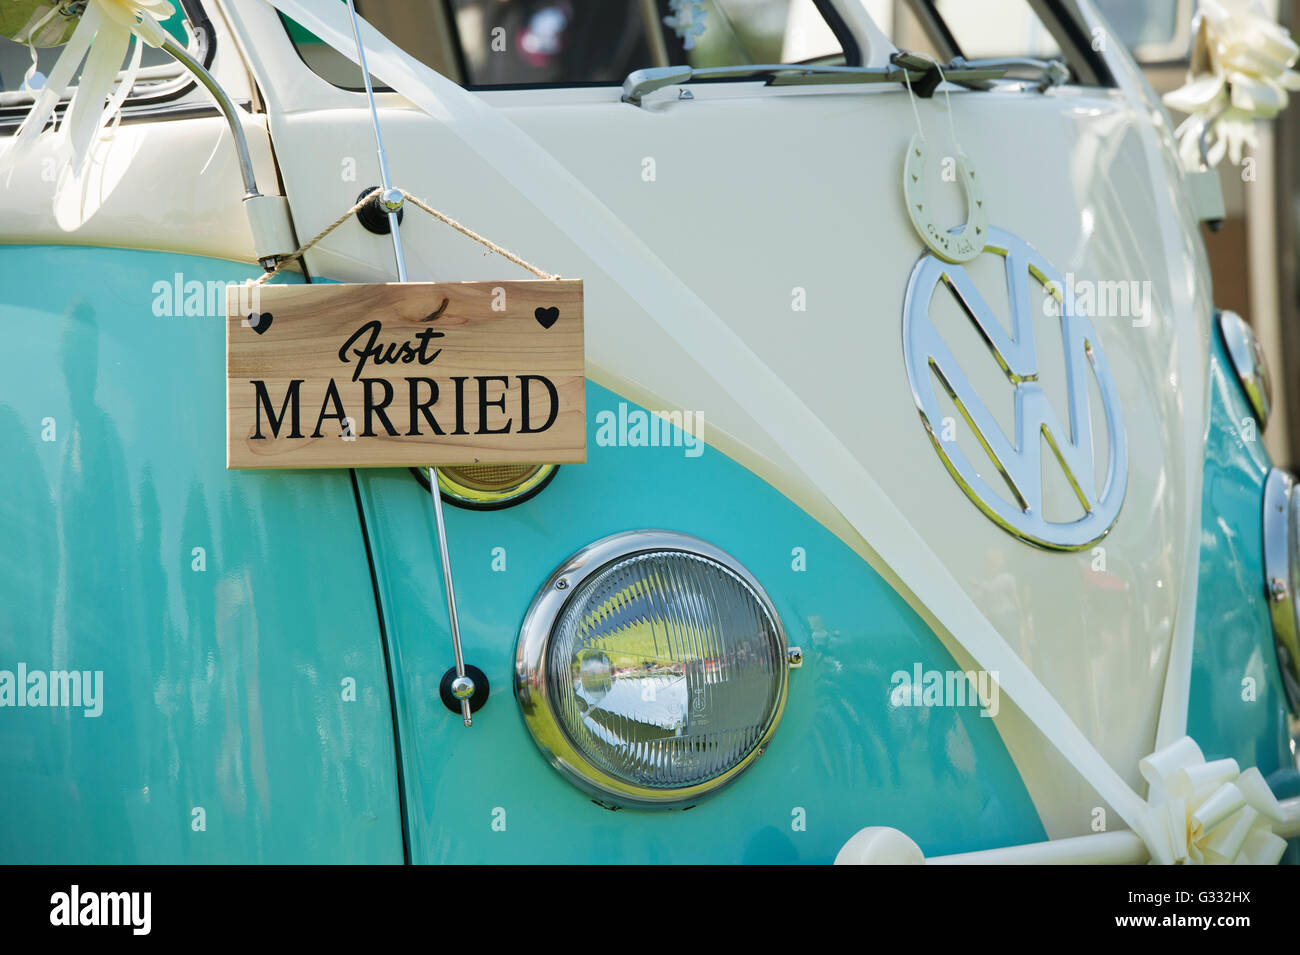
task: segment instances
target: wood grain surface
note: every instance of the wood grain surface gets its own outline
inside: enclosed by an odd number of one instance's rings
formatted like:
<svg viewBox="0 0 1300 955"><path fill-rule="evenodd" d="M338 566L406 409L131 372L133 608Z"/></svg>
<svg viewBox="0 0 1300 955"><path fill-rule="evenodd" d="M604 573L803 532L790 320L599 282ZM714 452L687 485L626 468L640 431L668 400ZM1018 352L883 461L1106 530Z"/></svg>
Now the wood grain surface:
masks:
<svg viewBox="0 0 1300 955"><path fill-rule="evenodd" d="M226 308L228 468L391 467L486 463L507 464L582 463L586 457L583 291L581 280L450 283L322 284L230 289Z"/></svg>

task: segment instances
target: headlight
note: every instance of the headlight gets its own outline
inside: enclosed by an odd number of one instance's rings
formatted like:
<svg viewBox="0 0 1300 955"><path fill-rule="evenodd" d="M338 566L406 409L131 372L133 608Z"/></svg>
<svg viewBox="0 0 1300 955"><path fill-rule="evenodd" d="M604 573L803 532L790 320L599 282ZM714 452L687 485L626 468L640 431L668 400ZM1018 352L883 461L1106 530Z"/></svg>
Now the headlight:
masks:
<svg viewBox="0 0 1300 955"><path fill-rule="evenodd" d="M1266 427L1271 413L1272 391L1271 375L1261 345L1250 326L1235 312L1226 310L1218 312L1218 323L1225 347L1243 388L1261 431Z"/></svg>
<svg viewBox="0 0 1300 955"><path fill-rule="evenodd" d="M544 465L467 465L445 466L438 469L438 483L443 500L454 505L476 510L491 510L525 502L543 490L554 476L559 466L548 464ZM428 489L428 474L426 469L414 468L412 470L419 481Z"/></svg>
<svg viewBox="0 0 1300 955"><path fill-rule="evenodd" d="M760 755L774 732L785 703L791 656L778 615L756 580L730 556L703 541L671 532L640 531L617 535L592 544L560 566L536 597L525 619L517 649L516 691L529 732L554 766L587 791L621 804L647 807L688 803L734 779Z"/></svg>
<svg viewBox="0 0 1300 955"><path fill-rule="evenodd" d="M1275 468L1267 475L1264 491L1263 542L1267 596L1269 600L1277 655L1283 681L1292 710L1300 714L1300 602L1297 598L1300 593L1300 492L1296 491L1294 478L1285 471Z"/></svg>

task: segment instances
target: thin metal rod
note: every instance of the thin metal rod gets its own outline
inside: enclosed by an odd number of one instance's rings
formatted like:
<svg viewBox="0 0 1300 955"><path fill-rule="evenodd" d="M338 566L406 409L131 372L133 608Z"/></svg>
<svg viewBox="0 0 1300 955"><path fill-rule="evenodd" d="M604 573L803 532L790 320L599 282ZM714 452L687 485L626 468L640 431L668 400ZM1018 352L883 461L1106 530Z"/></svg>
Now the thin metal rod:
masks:
<svg viewBox="0 0 1300 955"><path fill-rule="evenodd" d="M239 167L245 190L245 199L260 196L246 137L239 119L238 111L224 90L206 69L173 39L169 38L160 47L175 59L191 73L211 95L227 121L237 151Z"/></svg>
<svg viewBox="0 0 1300 955"><path fill-rule="evenodd" d="M428 467L428 473L433 503L444 583L447 600L456 672L458 677L465 677L465 672L459 630L442 504L436 467ZM472 725L470 702L467 698L460 701L464 725L468 727Z"/></svg>
<svg viewBox="0 0 1300 955"><path fill-rule="evenodd" d="M358 56L359 65L362 73L370 111L380 169L382 189L381 199L385 199L391 188L391 184L385 150L380 127L376 104L366 57L359 30L359 20L353 0L347 0ZM388 216L399 282L407 282L407 276L397 214L389 210Z"/></svg>
<svg viewBox="0 0 1300 955"><path fill-rule="evenodd" d="M465 672L447 538L436 466L428 469L436 525L440 559L447 602L456 673L458 678L465 678ZM360 36L359 21L354 0L347 0L352 27L358 55L358 63L363 76L375 140L383 193L380 197L385 200L392 187L373 89L363 43ZM389 210L388 216L399 282L407 282L407 276L397 214ZM473 725L469 699L460 700L464 726Z"/></svg>

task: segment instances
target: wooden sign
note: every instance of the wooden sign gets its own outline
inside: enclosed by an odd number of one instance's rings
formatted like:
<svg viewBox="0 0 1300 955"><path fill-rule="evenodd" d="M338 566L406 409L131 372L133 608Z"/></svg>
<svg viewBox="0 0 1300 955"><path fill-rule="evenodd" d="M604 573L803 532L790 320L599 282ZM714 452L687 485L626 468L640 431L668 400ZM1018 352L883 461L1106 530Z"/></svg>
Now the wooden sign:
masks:
<svg viewBox="0 0 1300 955"><path fill-rule="evenodd" d="M226 317L228 468L397 467L484 463L513 464L582 463L586 456L583 305L581 280L457 283L329 284L229 288Z"/></svg>

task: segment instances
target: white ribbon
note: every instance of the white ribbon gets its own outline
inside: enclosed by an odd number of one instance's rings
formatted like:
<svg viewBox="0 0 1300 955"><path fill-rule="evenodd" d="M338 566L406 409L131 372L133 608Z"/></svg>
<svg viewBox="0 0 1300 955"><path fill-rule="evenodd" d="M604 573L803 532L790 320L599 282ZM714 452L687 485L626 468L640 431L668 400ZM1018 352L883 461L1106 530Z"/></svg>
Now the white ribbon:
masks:
<svg viewBox="0 0 1300 955"><path fill-rule="evenodd" d="M61 99L68 93L73 75L84 59L86 63L61 127L49 134L60 137L61 157L79 180L92 150L133 86L141 61L141 41L157 48L168 38L159 21L173 16L174 9L168 0L91 0L20 128L0 156L0 173L8 171L35 146ZM137 38L135 50L115 93L112 88L133 37Z"/></svg>
<svg viewBox="0 0 1300 955"><path fill-rule="evenodd" d="M1198 745L1186 735L1151 754L1138 765L1149 784L1148 803L1141 834L1155 864L1277 864L1288 847L1286 841L1272 831L1271 824L1283 822L1283 812L1257 767L1241 772L1236 761L1228 758L1207 763Z"/></svg>
<svg viewBox="0 0 1300 955"><path fill-rule="evenodd" d="M1234 164L1239 163L1245 144L1258 145L1253 121L1273 118L1288 102L1287 90L1300 90L1300 75L1290 69L1300 55L1300 49L1256 0L1202 0L1193 24L1195 35L1187 83L1162 97L1167 106L1190 114L1177 130L1181 159L1188 170L1201 168L1200 140L1204 129L1209 144L1206 159L1212 167L1227 153Z"/></svg>
<svg viewBox="0 0 1300 955"><path fill-rule="evenodd" d="M32 90L41 88L44 84L44 77L42 77L40 86L32 84L38 72L38 56L36 44L36 39L42 28L59 14L59 6L53 6L29 28L25 30L31 62L30 66L25 73L21 89Z"/></svg>

